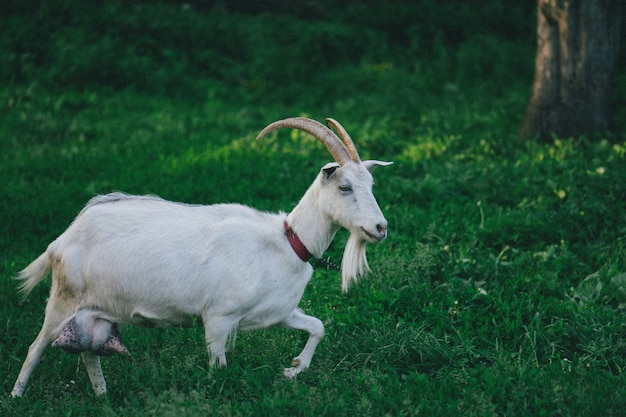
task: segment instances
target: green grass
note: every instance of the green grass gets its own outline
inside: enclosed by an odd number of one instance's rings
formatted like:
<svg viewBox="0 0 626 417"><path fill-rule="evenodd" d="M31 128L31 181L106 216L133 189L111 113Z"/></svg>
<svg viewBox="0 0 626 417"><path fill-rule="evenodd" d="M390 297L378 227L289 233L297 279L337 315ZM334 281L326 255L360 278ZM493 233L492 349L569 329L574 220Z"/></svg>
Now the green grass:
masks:
<svg viewBox="0 0 626 417"><path fill-rule="evenodd" d="M111 416L284 415L300 416L527 415L624 415L626 402L626 126L617 111L615 131L577 139L559 138L552 144L515 140L532 78L533 46L529 36L459 33L454 16L442 22L438 40L426 48L419 28L404 32L409 38L398 40L382 20L377 27L354 8L343 11L352 23L325 16L307 19L278 14L246 15L220 10L184 10L174 5L121 7L104 4L79 14L40 9L33 22L16 10L2 30L0 110L0 358L0 414L20 416L75 415ZM309 369L294 382L283 379L280 372L302 348L307 335L279 328L238 333L225 370L210 370L201 328L156 330L124 326L121 333L133 356L102 359L110 393L102 399L94 396L79 357L48 348L22 399L8 398L28 348L41 326L49 285L41 285L22 303L12 278L64 230L91 196L116 190L158 194L165 198L192 203L240 202L266 210L291 210L330 155L313 138L285 131L256 143L254 136L271 121L294 115L337 118L351 132L363 157L395 161L393 166L376 170L375 194L389 222L389 240L368 250L372 272L345 294L340 293L340 278L335 271L317 270L299 306L324 321L327 331ZM341 232L327 253L338 263L347 234ZM288 51L278 45L287 38L298 47ZM623 73L618 76L617 102L625 85Z"/></svg>

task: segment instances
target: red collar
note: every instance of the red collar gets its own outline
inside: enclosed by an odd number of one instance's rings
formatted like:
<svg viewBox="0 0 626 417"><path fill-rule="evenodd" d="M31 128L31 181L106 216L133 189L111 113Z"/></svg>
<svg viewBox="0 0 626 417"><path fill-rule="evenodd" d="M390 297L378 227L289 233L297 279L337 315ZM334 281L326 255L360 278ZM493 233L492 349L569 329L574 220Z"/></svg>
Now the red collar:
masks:
<svg viewBox="0 0 626 417"><path fill-rule="evenodd" d="M297 235L293 230L288 224L285 219L284 225L285 231L285 235L294 251L297 255L302 261L307 262L311 259L313 255L312 255L301 241Z"/></svg>

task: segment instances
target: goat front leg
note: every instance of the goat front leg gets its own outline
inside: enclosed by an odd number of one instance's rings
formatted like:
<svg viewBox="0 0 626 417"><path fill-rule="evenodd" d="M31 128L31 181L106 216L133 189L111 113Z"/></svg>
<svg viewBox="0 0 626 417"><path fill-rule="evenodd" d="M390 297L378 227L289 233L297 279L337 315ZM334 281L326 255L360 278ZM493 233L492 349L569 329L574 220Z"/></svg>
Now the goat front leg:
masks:
<svg viewBox="0 0 626 417"><path fill-rule="evenodd" d="M82 357L87 370L87 372L95 394L100 395L106 394L107 390L106 382L101 368L100 361L100 357L92 352L88 351L82 352Z"/></svg>
<svg viewBox="0 0 626 417"><path fill-rule="evenodd" d="M314 317L306 315L300 310L296 309L290 313L287 317L280 322L281 326L288 328L307 331L309 333L309 337L302 352L292 360L292 367L284 369L284 376L290 379L295 378L300 372L309 367L316 348L324 336L325 330L322 322L318 319Z"/></svg>
<svg viewBox="0 0 626 417"><path fill-rule="evenodd" d="M218 317L216 318L203 317L203 324L205 332L205 339L207 346L209 357L209 362L212 368L225 368L227 365L226 354L226 345L229 335L236 326L236 324L226 319Z"/></svg>

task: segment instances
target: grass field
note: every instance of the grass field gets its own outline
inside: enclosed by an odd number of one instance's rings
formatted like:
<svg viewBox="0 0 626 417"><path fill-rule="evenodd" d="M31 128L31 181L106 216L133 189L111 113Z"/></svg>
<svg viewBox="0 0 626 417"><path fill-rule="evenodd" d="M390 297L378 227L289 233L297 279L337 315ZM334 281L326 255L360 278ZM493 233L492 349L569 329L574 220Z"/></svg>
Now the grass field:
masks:
<svg viewBox="0 0 626 417"><path fill-rule="evenodd" d="M626 95L626 73L617 74L615 130L577 139L557 138L550 144L515 139L532 80L534 45L531 24L516 24L521 10L506 25L529 34L459 31L449 16L431 42L418 30L399 40L382 23L377 27L366 19L347 22L322 16L307 18L270 12L256 15L190 6L101 3L88 11L67 0L58 9L41 7L33 17L16 8L0 30L0 269L0 414L10 416L279 416L447 416L624 416L626 408L626 123L623 99ZM102 359L110 394L95 398L79 357L48 348L22 399L8 397L27 350L42 324L49 280L22 302L12 278L64 230L92 195L118 190L193 203L239 202L270 211L291 210L330 156L313 138L285 131L256 143L255 136L268 123L288 116L332 117L342 122L354 138L363 157L394 161L392 166L376 170L374 192L389 223L389 239L367 251L373 272L342 295L339 273L317 268L299 307L325 322L326 334L309 369L292 382L280 374L305 343L306 334L278 328L238 333L225 370L209 370L202 328L154 330L123 325L121 331L132 356ZM327 253L338 264L347 235L341 232ZM495 18L499 10L485 7L483 19Z"/></svg>

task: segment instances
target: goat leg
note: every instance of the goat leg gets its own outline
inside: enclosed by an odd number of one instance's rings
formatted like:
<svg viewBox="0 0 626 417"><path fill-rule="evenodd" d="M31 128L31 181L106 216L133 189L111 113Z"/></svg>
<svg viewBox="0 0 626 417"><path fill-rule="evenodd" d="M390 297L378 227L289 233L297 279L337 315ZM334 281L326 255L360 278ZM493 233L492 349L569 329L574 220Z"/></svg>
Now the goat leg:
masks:
<svg viewBox="0 0 626 417"><path fill-rule="evenodd" d="M300 310L296 309L289 314L279 325L288 328L307 331L309 333L309 337L302 352L292 360L292 367L284 369L283 375L289 379L294 379L300 372L309 367L316 348L324 336L325 330L322 322L318 319L314 317L306 315Z"/></svg>

